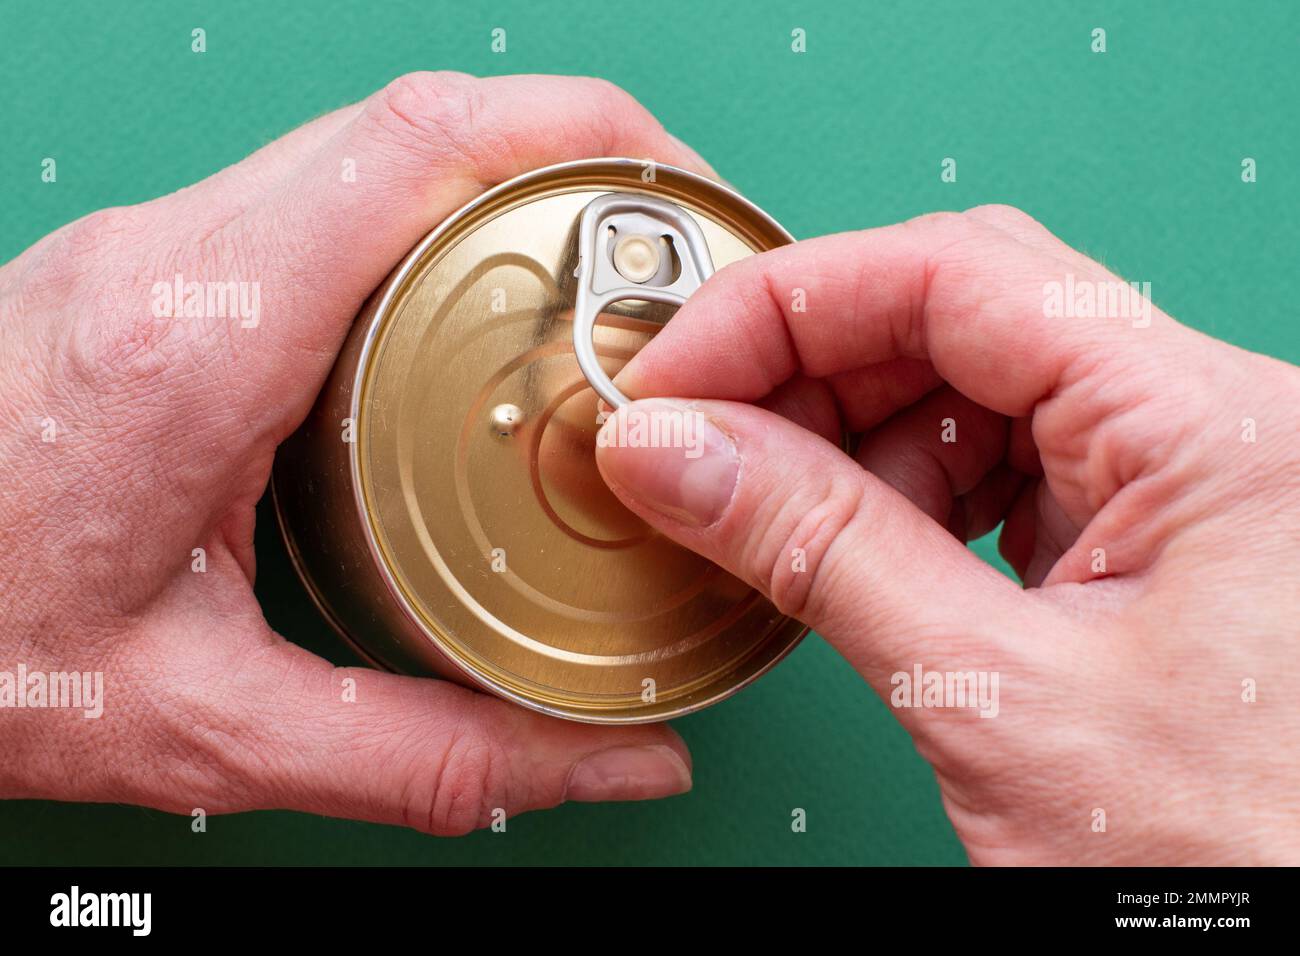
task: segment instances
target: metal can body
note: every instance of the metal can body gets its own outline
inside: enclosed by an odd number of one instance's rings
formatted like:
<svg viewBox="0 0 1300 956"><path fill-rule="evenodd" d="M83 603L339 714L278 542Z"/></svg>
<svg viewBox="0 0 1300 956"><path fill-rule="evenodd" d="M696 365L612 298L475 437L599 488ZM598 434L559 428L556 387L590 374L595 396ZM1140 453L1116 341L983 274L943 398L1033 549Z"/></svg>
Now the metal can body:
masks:
<svg viewBox="0 0 1300 956"><path fill-rule="evenodd" d="M276 510L293 563L326 619L373 663L398 672L454 678L555 716L604 724L661 720L707 706L753 680L797 644L805 631L745 584L648 529L606 490L594 465L598 402L575 358L573 340L577 222L590 202L614 192L675 203L697 223L716 267L791 240L779 225L730 189L678 169L606 158L564 164L526 174L486 193L441 224L415 248L365 305L308 420L280 449L272 478ZM601 369L612 376L671 315L668 304L632 300L607 306L591 336ZM641 268L648 250L634 247L624 269Z"/></svg>

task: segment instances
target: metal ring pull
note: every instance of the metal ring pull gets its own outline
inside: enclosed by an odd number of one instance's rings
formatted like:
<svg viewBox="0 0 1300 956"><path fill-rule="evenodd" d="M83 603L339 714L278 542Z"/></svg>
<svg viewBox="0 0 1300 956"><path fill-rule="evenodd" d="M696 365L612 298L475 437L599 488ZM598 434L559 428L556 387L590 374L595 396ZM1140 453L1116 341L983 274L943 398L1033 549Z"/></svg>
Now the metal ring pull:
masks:
<svg viewBox="0 0 1300 956"><path fill-rule="evenodd" d="M599 363L594 346L594 328L600 313L613 302L632 299L680 306L715 272L707 243L698 223L682 207L667 201L636 193L609 193L590 202L581 214L573 336L575 355L582 372L596 393L615 410L630 401L613 383Z"/></svg>

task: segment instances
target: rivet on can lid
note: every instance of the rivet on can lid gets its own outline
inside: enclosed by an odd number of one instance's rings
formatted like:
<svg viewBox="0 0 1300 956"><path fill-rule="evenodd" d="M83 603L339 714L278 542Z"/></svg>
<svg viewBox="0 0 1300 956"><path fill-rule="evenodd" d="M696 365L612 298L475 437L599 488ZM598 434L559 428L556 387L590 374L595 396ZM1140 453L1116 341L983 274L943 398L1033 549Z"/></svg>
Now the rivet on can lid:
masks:
<svg viewBox="0 0 1300 956"><path fill-rule="evenodd" d="M627 235L620 238L615 245L613 259L615 266L623 277L633 282L644 283L656 275L660 266L660 253L657 243L646 235Z"/></svg>
<svg viewBox="0 0 1300 956"><path fill-rule="evenodd" d="M505 403L493 408L490 415L491 427L493 432L503 437L507 437L513 435L518 425L524 416L521 408L515 404Z"/></svg>

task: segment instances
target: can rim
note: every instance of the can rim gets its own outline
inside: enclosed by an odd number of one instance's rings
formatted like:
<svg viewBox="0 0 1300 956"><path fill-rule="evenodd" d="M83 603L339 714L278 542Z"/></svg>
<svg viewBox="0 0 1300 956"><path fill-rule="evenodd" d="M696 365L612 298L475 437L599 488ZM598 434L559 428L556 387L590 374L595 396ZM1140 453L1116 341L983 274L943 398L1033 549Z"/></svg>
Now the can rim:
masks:
<svg viewBox="0 0 1300 956"><path fill-rule="evenodd" d="M360 442L352 441L348 453L353 498L368 551L384 585L409 622L436 650L473 684L535 712L582 723L602 725L628 725L659 722L695 712L735 695L774 667L797 647L812 629L805 625L781 650L739 682L732 683L673 712L598 714L567 709L529 698L468 665L460 656L449 651L416 611L396 580L376 537L376 531L366 505L360 464ZM555 163L522 173L495 186L450 213L410 251L385 283L385 288L370 319L358 353L348 410L353 422L359 422L364 379L374 347L394 299L404 289L407 278L428 249L442 239L467 216L530 181L562 172L594 167L644 168L646 161L622 157L596 157ZM769 214L727 184L671 164L655 162L655 168L720 191L791 243L795 238Z"/></svg>

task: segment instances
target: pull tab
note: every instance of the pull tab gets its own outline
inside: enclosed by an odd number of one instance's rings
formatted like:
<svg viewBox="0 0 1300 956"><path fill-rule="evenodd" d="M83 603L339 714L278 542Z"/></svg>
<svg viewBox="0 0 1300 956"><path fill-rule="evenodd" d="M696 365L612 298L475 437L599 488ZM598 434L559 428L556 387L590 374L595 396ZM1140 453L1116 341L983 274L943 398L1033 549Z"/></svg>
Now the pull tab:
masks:
<svg viewBox="0 0 1300 956"><path fill-rule="evenodd" d="M675 203L639 194L613 193L598 197L585 207L580 220L577 283L573 333L575 354L581 370L596 393L615 410L630 401L615 386L598 362L593 339L595 323L601 312L613 302L632 299L680 306L715 272L704 234L692 216Z"/></svg>

